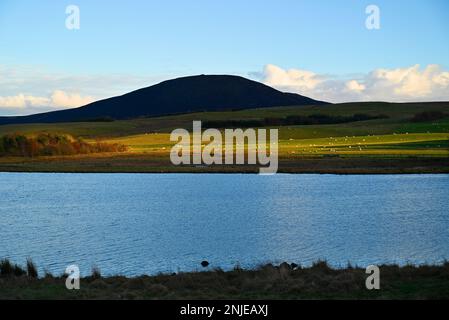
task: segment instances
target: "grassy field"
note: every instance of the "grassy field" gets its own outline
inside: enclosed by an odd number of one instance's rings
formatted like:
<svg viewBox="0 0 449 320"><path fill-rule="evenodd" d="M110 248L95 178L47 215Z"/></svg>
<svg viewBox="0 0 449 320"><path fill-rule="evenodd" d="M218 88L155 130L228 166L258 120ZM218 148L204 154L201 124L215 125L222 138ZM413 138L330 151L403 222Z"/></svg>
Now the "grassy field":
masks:
<svg viewBox="0 0 449 320"><path fill-rule="evenodd" d="M449 264L434 266L410 266L380 265L380 290L367 290L365 284L367 276L364 269L350 266L342 269L333 269L324 262L318 262L309 267L304 268L293 264L284 263L278 266L267 264L253 270L244 270L237 268L231 271L211 270L200 272L165 274L129 278L121 276L102 277L99 270L80 280L80 290L67 290L65 286L65 277L46 274L39 278L34 266L23 271L18 275L4 274L0 276L0 299L161 299L296 299L449 299Z"/></svg>
<svg viewBox="0 0 449 320"><path fill-rule="evenodd" d="M331 172L334 166L336 173L379 173L390 164L392 168L399 168L404 164L399 172L448 172L449 144L449 117L427 122L416 122L410 121L415 115L424 111L439 111L449 115L449 102L433 103L416 103L396 104L371 102L373 103L353 103L319 106L267 108L262 109L221 112L208 112L108 122L85 122L54 124L0 125L0 135L17 132L29 134L35 134L39 132L66 133L92 141L101 140L106 142L123 144L129 147L129 153L118 155L114 154L30 159L0 158L0 171L50 171L149 172L198 171L251 172L256 169L250 166L210 167L199 169L195 167L173 167L169 161L169 152L174 143L169 141L170 133L174 128L185 128L192 131L192 120L213 121L277 118L323 114L333 116L351 116L355 114L384 115L388 118L335 124L279 126L279 145L280 171L289 172ZM314 166L313 171L308 170L307 165L311 158L316 159L318 164L324 164L321 168Z"/></svg>

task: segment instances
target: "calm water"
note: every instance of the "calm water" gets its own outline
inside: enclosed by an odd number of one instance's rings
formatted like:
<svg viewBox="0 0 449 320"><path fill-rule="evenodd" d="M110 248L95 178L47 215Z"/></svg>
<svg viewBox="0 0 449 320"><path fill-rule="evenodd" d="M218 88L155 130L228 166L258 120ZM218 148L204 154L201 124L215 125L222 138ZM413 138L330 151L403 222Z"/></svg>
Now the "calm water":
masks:
<svg viewBox="0 0 449 320"><path fill-rule="evenodd" d="M306 265L320 258L328 260L333 266L345 266L348 261L363 266L374 263L437 263L449 257L449 175L280 175L272 176L244 175L142 174L33 174L0 173L0 257L8 257L23 264L27 257L32 257L39 266L59 274L71 263L79 264L82 274L88 274L93 265L99 266L103 274L137 274L200 269L199 263L206 258L213 267L231 268L238 263L246 268L266 262L294 261Z"/></svg>

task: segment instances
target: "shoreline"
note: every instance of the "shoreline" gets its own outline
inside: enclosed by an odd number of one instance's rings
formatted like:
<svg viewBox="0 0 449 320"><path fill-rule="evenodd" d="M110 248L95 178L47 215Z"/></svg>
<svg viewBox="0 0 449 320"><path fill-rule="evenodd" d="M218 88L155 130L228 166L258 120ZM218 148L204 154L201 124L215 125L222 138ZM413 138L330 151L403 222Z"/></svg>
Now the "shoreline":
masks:
<svg viewBox="0 0 449 320"><path fill-rule="evenodd" d="M358 267L332 268L323 261L318 261L309 267L302 267L293 263L281 263L280 265L266 264L254 269L242 269L237 267L229 271L203 268L206 271L186 272L131 277L121 276L102 276L100 270L93 268L91 276L80 278L80 290L68 290L65 285L67 276L54 276L47 273L39 279L34 265L18 275L1 273L0 278L0 300L41 299L47 300L80 299L132 300L137 299L156 300L210 300L271 299L275 300L328 299L346 299L350 300L369 299L407 299L411 300L434 299L449 299L449 262L438 265L407 265L403 266L393 265L380 265L380 290L368 290L366 284L368 275L365 269Z"/></svg>
<svg viewBox="0 0 449 320"><path fill-rule="evenodd" d="M142 154L114 155L69 157L64 156L41 158L0 158L0 172L67 173L153 173L168 174L174 173L219 174L258 174L260 166L254 165L225 165L203 166L184 165L180 166L172 165L166 157L156 157ZM316 158L280 158L277 173L292 174L319 174L352 175L395 174L449 174L449 157L366 157L328 158L318 157Z"/></svg>
<svg viewBox="0 0 449 320"><path fill-rule="evenodd" d="M103 171L99 172L91 171L0 171L0 174L14 173L55 174L118 174L137 174L146 175L150 174L183 175L197 174L202 175L260 175L256 172L236 171L232 172L222 171L224 172L214 171L209 172L205 171L201 172L191 171L179 171L181 172L171 171L164 172L158 171L146 171L142 172L136 171L109 171L111 172ZM336 172L288 172L278 171L275 175L335 175L339 176L354 175L366 176L371 175L445 175L449 174L449 171L421 172L359 172L352 172L348 173Z"/></svg>

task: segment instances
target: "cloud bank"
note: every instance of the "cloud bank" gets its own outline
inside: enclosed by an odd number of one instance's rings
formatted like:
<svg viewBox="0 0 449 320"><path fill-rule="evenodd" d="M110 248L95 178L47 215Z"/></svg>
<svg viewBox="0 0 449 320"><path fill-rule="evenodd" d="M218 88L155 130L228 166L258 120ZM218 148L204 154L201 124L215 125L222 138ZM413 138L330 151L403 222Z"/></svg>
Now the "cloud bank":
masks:
<svg viewBox="0 0 449 320"><path fill-rule="evenodd" d="M61 90L56 90L48 97L41 97L37 96L20 94L13 96L8 96L4 97L0 96L0 108L4 108L8 109L17 108L21 109L30 108L55 108L59 109L64 108L71 108L81 106L89 103L94 101L94 98L90 96L82 96L76 93L68 93Z"/></svg>
<svg viewBox="0 0 449 320"><path fill-rule="evenodd" d="M449 101L449 72L444 70L441 66L433 64L422 68L418 65L403 68L389 69L377 69L365 74L341 77L317 74L311 71L299 69L292 69L286 70L268 63L261 74L261 82L280 90L298 93L315 99L338 103L354 101L381 101L400 102L423 101Z"/></svg>
<svg viewBox="0 0 449 320"><path fill-rule="evenodd" d="M52 72L46 69L33 66L10 66L0 65L0 116L15 115L23 115L69 108L79 107L98 100L123 94L133 90L151 85L165 79L156 75L149 77L124 74L77 75Z"/></svg>

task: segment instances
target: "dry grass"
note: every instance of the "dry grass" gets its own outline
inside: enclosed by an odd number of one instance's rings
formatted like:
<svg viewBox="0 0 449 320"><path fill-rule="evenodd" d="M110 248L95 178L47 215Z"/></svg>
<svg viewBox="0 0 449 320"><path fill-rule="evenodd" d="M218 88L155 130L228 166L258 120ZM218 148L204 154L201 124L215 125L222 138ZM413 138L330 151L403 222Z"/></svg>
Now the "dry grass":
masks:
<svg viewBox="0 0 449 320"><path fill-rule="evenodd" d="M65 278L48 275L38 280L33 280L26 276L0 276L0 299L7 299L445 299L449 298L449 263L437 266L406 266L386 265L380 266L381 290L367 290L365 286L366 275L364 269L350 266L343 269L333 269L321 260L308 268L286 263L276 266L268 264L253 270L243 270L239 268L226 272L219 269L211 271L144 276L129 278L118 276L109 277L93 276L81 279L81 291L70 291L65 288Z"/></svg>

